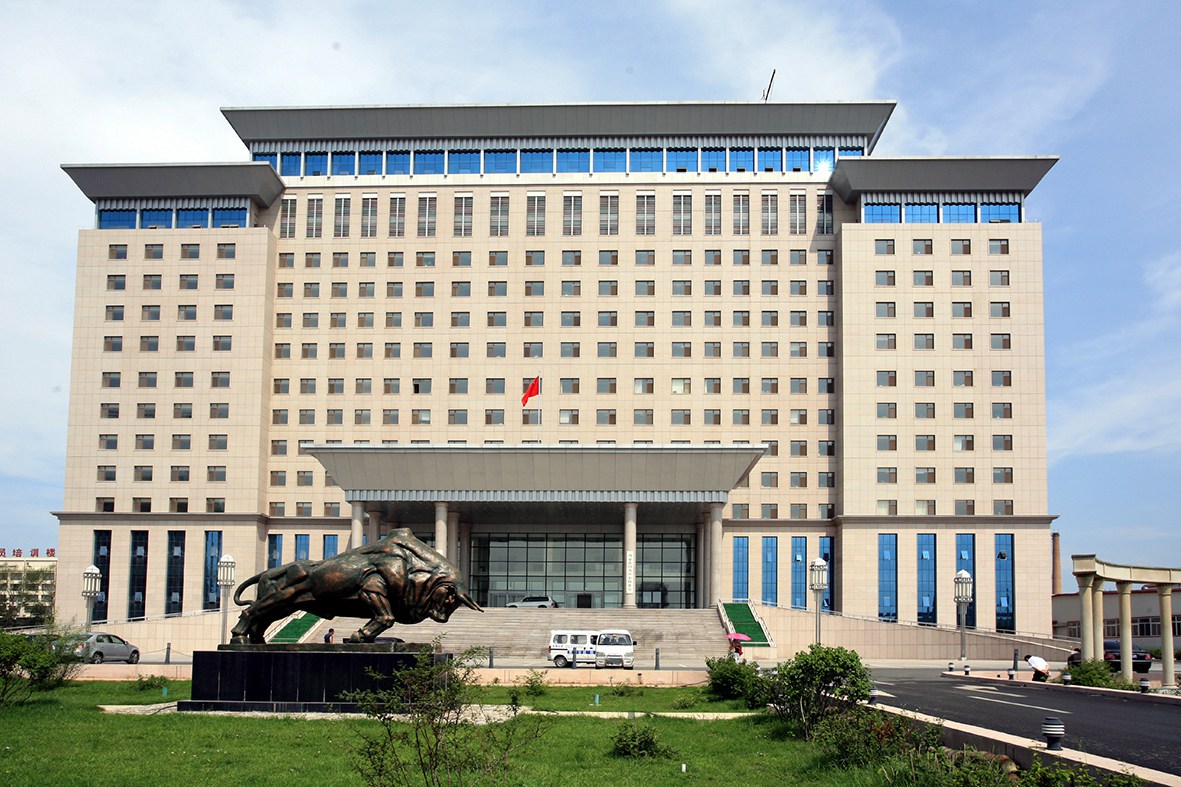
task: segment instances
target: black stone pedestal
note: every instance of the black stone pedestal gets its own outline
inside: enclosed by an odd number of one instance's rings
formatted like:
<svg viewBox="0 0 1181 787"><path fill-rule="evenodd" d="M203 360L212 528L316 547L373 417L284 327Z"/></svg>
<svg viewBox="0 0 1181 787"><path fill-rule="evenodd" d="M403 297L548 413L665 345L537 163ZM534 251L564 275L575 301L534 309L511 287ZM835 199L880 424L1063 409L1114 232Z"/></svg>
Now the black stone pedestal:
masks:
<svg viewBox="0 0 1181 787"><path fill-rule="evenodd" d="M177 703L180 711L357 712L357 706L340 698L349 691L389 688L392 682L374 679L372 672L384 677L416 663L418 646L401 643L331 645L221 645L217 651L201 651L193 653L192 699ZM436 654L435 659L448 658L449 654Z"/></svg>

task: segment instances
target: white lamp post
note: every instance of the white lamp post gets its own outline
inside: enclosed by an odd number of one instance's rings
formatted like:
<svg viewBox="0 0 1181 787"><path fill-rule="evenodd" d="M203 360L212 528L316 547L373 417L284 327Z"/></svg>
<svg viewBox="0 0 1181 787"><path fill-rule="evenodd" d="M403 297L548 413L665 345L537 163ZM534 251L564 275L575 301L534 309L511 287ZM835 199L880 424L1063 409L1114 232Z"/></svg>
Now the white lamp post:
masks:
<svg viewBox="0 0 1181 787"><path fill-rule="evenodd" d="M86 623L87 627L91 626L93 615L93 605L95 600L101 592L102 573L98 567L94 565L90 565L83 571L82 584L82 590L81 594L85 600L87 608Z"/></svg>
<svg viewBox="0 0 1181 787"><path fill-rule="evenodd" d="M823 595L828 586L828 565L824 559L817 557L809 566L809 583L815 597L816 622L815 643L820 645L821 639L821 610Z"/></svg>
<svg viewBox="0 0 1181 787"><path fill-rule="evenodd" d="M954 599L957 605L960 631L960 657L962 661L966 659L966 613L968 604L973 601L973 578L967 570L962 569L954 576Z"/></svg>
<svg viewBox="0 0 1181 787"><path fill-rule="evenodd" d="M234 584L235 560L228 554L222 556L218 563L217 585L220 589L220 596L219 601L222 619L222 629L221 644L225 644L227 639L227 617L228 613L227 594Z"/></svg>

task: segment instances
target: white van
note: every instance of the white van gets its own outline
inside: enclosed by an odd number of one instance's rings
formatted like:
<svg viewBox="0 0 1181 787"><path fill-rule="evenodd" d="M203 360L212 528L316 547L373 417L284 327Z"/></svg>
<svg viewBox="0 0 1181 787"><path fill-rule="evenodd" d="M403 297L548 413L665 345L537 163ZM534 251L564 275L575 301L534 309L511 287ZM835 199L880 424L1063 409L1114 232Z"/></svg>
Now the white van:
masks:
<svg viewBox="0 0 1181 787"><path fill-rule="evenodd" d="M563 668L574 662L582 663L588 665L596 662L598 632L591 631L554 630L550 632L548 651L548 658L556 667Z"/></svg>
<svg viewBox="0 0 1181 787"><path fill-rule="evenodd" d="M601 630L598 634L596 649L595 662L596 668L611 667L622 667L626 669L634 669L634 647L638 644L632 637L629 631L620 629L616 630Z"/></svg>

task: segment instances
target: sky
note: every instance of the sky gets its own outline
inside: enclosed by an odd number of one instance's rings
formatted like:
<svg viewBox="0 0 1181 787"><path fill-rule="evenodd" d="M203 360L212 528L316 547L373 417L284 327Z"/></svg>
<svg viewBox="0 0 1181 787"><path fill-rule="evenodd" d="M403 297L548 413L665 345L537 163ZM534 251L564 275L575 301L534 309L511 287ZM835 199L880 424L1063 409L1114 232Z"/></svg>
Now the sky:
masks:
<svg viewBox="0 0 1181 787"><path fill-rule="evenodd" d="M1181 154L1179 150L1181 59L1176 44L1181 4L1128 1L1013 2L846 0L838 3L700 0L566 2L272 2L71 2L0 0L0 149L11 153L0 198L0 265L5 277L0 355L7 372L0 390L0 549L54 547L63 493L77 230L93 226L93 207L59 168L65 163L246 161L249 154L220 114L221 106L623 101L759 100L774 68L773 101L890 99L899 103L875 151L877 155L1058 155L1061 159L1027 201L1027 217L1044 223L1049 512L1057 515L1063 554L1094 553L1109 561L1181 567L1181 246L1174 206L1181 206Z"/></svg>

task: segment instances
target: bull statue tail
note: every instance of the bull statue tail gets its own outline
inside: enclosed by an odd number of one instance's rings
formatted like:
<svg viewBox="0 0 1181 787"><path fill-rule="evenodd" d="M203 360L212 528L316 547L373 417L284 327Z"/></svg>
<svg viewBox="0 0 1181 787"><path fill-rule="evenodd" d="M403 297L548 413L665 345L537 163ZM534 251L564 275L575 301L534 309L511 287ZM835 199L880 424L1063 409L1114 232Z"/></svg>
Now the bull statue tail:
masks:
<svg viewBox="0 0 1181 787"><path fill-rule="evenodd" d="M235 591L233 598L234 604L241 606L246 606L254 602L241 600L241 595L244 590L253 585L257 585L261 577L264 572L260 572L243 582Z"/></svg>

